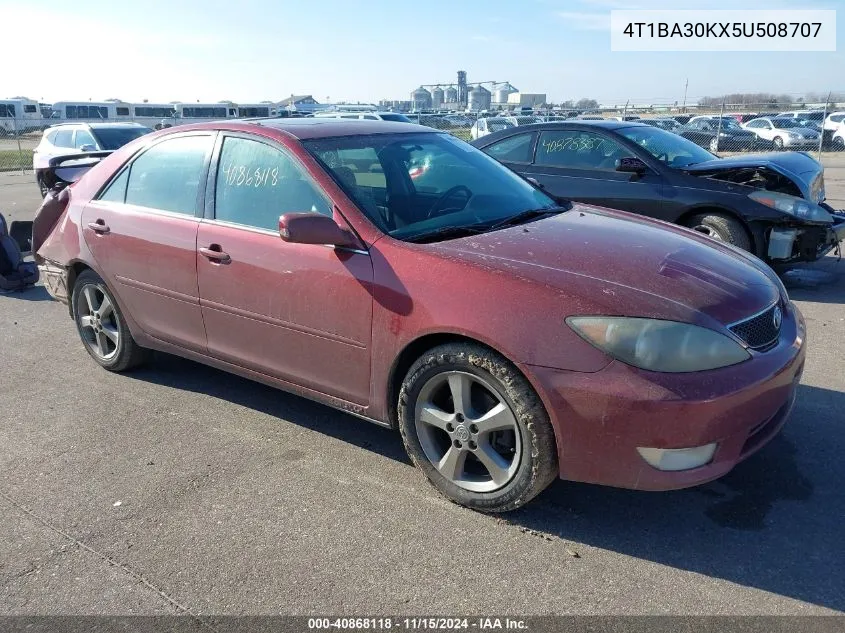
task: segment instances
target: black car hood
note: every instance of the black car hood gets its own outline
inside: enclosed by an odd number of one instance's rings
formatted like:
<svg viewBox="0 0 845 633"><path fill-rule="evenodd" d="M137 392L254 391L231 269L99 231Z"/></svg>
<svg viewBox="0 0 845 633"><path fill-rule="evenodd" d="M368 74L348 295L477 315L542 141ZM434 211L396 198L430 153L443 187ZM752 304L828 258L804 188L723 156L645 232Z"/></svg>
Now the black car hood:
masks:
<svg viewBox="0 0 845 633"><path fill-rule="evenodd" d="M824 168L820 163L805 153L799 152L785 152L781 153L771 153L755 154L718 158L685 167L684 171L696 175L708 175L743 169L767 169L777 173L791 180L801 192L804 198L816 203L822 202L825 198L824 183Z"/></svg>

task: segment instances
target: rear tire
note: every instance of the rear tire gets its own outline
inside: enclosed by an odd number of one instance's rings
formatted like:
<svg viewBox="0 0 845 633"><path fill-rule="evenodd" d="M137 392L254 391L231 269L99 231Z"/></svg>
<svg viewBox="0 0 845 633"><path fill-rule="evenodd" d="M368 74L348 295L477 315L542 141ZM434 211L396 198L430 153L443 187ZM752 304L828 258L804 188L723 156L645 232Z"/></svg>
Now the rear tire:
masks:
<svg viewBox="0 0 845 633"><path fill-rule="evenodd" d="M149 350L141 347L134 340L116 300L100 276L90 269L82 272L77 278L73 288L72 299L72 312L77 329L86 351L102 368L115 372L121 372L140 365L148 358Z"/></svg>
<svg viewBox="0 0 845 633"><path fill-rule="evenodd" d="M727 215L716 213L705 213L690 218L686 223L687 227L704 234L718 241L729 243L739 248L754 253L751 240L743 224L738 220Z"/></svg>
<svg viewBox="0 0 845 633"><path fill-rule="evenodd" d="M496 352L477 344L455 343L439 346L427 352L412 365L402 385L398 405L399 426L406 449L411 459L440 493L453 502L483 512L497 513L517 509L545 489L559 474L556 443L553 428L543 404L524 376L508 361Z"/></svg>
<svg viewBox="0 0 845 633"><path fill-rule="evenodd" d="M832 147L834 151L841 151L845 150L845 137L837 136L832 139Z"/></svg>
<svg viewBox="0 0 845 633"><path fill-rule="evenodd" d="M45 198L50 189L47 186L44 182L42 176L37 176L37 182L42 198Z"/></svg>

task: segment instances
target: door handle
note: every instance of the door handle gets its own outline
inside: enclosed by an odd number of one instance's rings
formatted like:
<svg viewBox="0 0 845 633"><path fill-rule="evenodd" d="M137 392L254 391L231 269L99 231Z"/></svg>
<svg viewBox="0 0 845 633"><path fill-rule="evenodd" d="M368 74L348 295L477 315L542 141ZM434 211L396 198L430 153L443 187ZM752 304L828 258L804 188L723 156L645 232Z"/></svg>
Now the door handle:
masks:
<svg viewBox="0 0 845 633"><path fill-rule="evenodd" d="M226 253L221 250L220 246L216 244L213 244L208 247L202 247L198 249L200 254L213 262L220 263L228 263L231 261L231 257Z"/></svg>
<svg viewBox="0 0 845 633"><path fill-rule="evenodd" d="M99 234L108 234L110 231L110 229L105 223L102 219L98 219L96 222L92 222L88 223L88 227L95 232Z"/></svg>

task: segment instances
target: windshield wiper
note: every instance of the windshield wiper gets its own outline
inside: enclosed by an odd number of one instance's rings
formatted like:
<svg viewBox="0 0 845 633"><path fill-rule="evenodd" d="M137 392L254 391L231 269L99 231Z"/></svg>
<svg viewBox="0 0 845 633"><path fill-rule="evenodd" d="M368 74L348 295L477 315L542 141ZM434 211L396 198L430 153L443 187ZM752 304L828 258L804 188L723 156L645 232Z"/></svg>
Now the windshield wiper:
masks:
<svg viewBox="0 0 845 633"><path fill-rule="evenodd" d="M416 234L406 238L405 241L416 243L421 243L468 236L485 232L487 228L483 226L473 225L467 225L463 226L447 226Z"/></svg>
<svg viewBox="0 0 845 633"><path fill-rule="evenodd" d="M571 202L563 206L532 209L525 210L514 215L504 218L489 226L488 230L494 230L505 227L520 224L546 215L555 214L570 210L573 207Z"/></svg>

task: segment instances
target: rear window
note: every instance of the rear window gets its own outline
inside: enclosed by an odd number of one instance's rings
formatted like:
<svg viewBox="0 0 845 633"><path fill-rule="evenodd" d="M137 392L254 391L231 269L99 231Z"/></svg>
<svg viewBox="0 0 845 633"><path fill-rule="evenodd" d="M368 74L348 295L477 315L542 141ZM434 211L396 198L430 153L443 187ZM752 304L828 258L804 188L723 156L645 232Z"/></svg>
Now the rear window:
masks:
<svg viewBox="0 0 845 633"><path fill-rule="evenodd" d="M102 127L91 130L97 138L101 147L105 150L115 150L143 135L151 132L151 128L142 127L120 128L110 128Z"/></svg>
<svg viewBox="0 0 845 633"><path fill-rule="evenodd" d="M403 115L399 114L382 114L381 118L386 121L402 122L411 123L412 121L407 117Z"/></svg>

